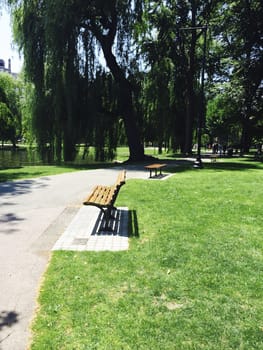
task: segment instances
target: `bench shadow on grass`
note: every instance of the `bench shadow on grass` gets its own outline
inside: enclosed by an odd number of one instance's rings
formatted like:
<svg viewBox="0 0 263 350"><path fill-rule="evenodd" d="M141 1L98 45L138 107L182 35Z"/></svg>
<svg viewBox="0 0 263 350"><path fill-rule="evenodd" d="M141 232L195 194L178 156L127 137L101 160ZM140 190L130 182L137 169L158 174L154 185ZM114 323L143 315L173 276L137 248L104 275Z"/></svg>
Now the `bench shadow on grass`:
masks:
<svg viewBox="0 0 263 350"><path fill-rule="evenodd" d="M105 220L104 215L101 211L99 213L91 234L93 237L94 235L105 236L114 235L119 236L139 238L139 228L137 215L136 210L125 210L121 208L117 208L114 212L114 217L111 218L108 223L109 227L109 230L105 228L105 224L106 224Z"/></svg>
<svg viewBox="0 0 263 350"><path fill-rule="evenodd" d="M139 238L139 228L137 215L136 210L129 210L128 213L128 225L129 237Z"/></svg>

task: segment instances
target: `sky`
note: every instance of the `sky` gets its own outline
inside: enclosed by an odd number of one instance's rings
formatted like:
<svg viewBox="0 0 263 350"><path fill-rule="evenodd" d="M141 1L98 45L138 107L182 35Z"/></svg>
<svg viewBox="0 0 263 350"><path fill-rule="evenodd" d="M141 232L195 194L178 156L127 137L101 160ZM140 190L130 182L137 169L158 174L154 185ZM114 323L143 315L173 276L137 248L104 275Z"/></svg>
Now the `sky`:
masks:
<svg viewBox="0 0 263 350"><path fill-rule="evenodd" d="M3 59L5 62L5 66L7 69L8 65L8 60L10 57L11 61L11 71L14 73L19 73L21 70L23 64L23 60L19 57L18 50L13 47L12 42L12 35L10 23L10 18L8 13L3 9L1 9L0 18L0 31L1 35L0 36L0 59Z"/></svg>

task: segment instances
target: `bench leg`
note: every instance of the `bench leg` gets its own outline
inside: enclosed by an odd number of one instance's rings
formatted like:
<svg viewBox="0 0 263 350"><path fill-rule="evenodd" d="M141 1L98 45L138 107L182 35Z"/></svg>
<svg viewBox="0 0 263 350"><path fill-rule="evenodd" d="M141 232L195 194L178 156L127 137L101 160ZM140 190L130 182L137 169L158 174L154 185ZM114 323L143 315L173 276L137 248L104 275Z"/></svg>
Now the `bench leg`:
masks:
<svg viewBox="0 0 263 350"><path fill-rule="evenodd" d="M110 218L115 219L114 211L117 211L117 208L114 206L113 206L110 211Z"/></svg>
<svg viewBox="0 0 263 350"><path fill-rule="evenodd" d="M111 214L113 208L109 208L105 210L103 210L103 214L104 213L102 220L102 223L100 228L99 231L106 231L113 232L113 230L111 226L109 225L111 217L112 219L116 218Z"/></svg>
<svg viewBox="0 0 263 350"><path fill-rule="evenodd" d="M150 173L150 178L152 178L152 174L153 170L155 174L155 177L158 177L158 173L159 171L159 176L162 176L162 169L160 168L156 168L152 169L149 169Z"/></svg>

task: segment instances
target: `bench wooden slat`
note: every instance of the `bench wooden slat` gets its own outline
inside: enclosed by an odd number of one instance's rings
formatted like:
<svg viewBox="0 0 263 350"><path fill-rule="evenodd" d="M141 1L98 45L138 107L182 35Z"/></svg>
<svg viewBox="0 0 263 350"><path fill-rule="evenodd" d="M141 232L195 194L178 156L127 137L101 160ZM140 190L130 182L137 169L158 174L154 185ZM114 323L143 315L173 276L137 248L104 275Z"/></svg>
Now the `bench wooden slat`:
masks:
<svg viewBox="0 0 263 350"><path fill-rule="evenodd" d="M147 169L152 169L156 170L154 169L159 169L166 166L166 164L153 163L155 164L151 164L144 167Z"/></svg>
<svg viewBox="0 0 263 350"><path fill-rule="evenodd" d="M90 203L96 203L100 205L105 205L105 206L109 205L113 194L114 190L115 189L110 186L96 186L93 190L91 194L87 198L84 202L85 205L88 205Z"/></svg>

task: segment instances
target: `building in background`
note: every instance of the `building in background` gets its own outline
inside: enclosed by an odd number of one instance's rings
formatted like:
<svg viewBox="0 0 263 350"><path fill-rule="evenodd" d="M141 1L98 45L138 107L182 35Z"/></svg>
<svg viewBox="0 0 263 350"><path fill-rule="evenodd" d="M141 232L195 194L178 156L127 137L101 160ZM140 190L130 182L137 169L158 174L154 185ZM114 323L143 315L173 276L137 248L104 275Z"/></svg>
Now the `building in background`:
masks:
<svg viewBox="0 0 263 350"><path fill-rule="evenodd" d="M11 59L8 59L8 66L6 69L5 65L5 61L2 59L0 59L0 73L3 72L7 73L11 75L16 78L17 77L17 73L13 73L11 70Z"/></svg>

